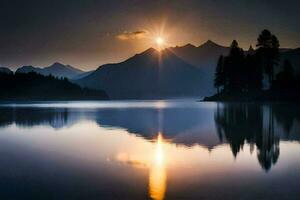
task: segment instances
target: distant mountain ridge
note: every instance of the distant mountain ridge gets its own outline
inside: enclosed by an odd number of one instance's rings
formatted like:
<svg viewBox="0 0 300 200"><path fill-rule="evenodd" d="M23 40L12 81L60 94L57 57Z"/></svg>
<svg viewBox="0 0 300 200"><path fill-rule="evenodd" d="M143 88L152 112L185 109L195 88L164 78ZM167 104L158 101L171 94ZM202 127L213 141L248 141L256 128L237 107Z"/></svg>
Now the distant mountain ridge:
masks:
<svg viewBox="0 0 300 200"><path fill-rule="evenodd" d="M25 66L21 67L16 70L16 73L24 73L35 72L44 75L50 75L50 74L56 77L66 77L70 79L72 79L77 76L81 74L85 73L85 72L81 70L76 68L69 65L65 65L57 62L45 68L44 68L29 66Z"/></svg>
<svg viewBox="0 0 300 200"><path fill-rule="evenodd" d="M230 50L230 47L220 45L210 40L207 40L206 42L198 46L198 47L194 45L190 44L185 45L183 46L169 47L170 51L174 52L177 56L181 58L187 62L193 65L206 70L210 69L215 70L215 67L218 59L220 55L227 56ZM300 59L300 48L296 49L286 48L281 48L279 49L282 58L281 61L286 58L290 58L292 60L296 60ZM254 53L255 49L250 45L249 49L244 49L245 54ZM300 66L297 61L296 63L295 61L295 67Z"/></svg>
<svg viewBox="0 0 300 200"><path fill-rule="evenodd" d="M173 47L167 48L179 57L186 61L187 62L195 66L202 68L207 68L208 64L210 67L210 65L215 64L217 60L220 55L227 55L229 52L230 48L228 47L222 46L210 40L209 40L197 47L191 44L189 44L179 47Z"/></svg>

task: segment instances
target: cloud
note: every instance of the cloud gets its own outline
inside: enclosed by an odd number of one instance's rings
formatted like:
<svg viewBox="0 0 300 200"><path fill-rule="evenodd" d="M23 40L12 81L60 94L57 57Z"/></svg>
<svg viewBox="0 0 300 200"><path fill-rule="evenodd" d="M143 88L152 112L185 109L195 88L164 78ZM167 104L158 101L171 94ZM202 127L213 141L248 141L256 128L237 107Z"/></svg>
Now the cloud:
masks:
<svg viewBox="0 0 300 200"><path fill-rule="evenodd" d="M137 30L139 31L129 32L124 32L116 36L117 39L122 40L126 40L141 39L146 37L147 32L142 30Z"/></svg>

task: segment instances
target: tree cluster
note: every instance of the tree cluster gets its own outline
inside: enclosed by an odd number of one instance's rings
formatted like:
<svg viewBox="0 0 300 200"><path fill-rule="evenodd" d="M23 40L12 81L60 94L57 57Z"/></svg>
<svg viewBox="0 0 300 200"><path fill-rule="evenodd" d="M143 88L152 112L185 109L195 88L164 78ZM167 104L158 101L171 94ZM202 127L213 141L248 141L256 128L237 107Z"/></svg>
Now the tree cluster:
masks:
<svg viewBox="0 0 300 200"><path fill-rule="evenodd" d="M236 40L233 41L230 47L229 55L225 56L220 55L215 73L214 85L218 93L234 95L249 95L257 93L263 90L264 86L270 89L279 89L278 85L287 86L290 84L294 84L294 71L289 61L285 61L283 69L276 75L276 79L274 79L275 69L279 62L280 58L279 48L280 46L279 41L276 36L267 30L263 30L257 39L256 50L244 52L242 48L240 48ZM264 77L269 81L267 86L263 84Z"/></svg>
<svg viewBox="0 0 300 200"><path fill-rule="evenodd" d="M0 100L70 100L79 99L77 100L88 99L106 99L108 98L107 94L103 91L94 90L82 88L79 86L70 82L67 78L57 78L51 75L47 76L41 75L34 72L27 73L29 74L21 73L10 74L4 73L0 73Z"/></svg>

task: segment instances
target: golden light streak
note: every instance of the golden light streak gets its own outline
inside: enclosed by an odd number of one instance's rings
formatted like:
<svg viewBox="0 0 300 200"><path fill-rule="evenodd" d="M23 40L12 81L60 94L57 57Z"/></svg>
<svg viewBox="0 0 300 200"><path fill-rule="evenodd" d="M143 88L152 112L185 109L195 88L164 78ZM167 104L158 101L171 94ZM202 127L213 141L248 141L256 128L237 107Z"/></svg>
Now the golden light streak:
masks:
<svg viewBox="0 0 300 200"><path fill-rule="evenodd" d="M162 135L163 134L159 133L158 136L156 144L155 157L154 162L151 168L150 167L149 182L149 195L152 199L156 200L160 200L164 199L167 183L167 176L166 169L165 156L163 147L164 145Z"/></svg>

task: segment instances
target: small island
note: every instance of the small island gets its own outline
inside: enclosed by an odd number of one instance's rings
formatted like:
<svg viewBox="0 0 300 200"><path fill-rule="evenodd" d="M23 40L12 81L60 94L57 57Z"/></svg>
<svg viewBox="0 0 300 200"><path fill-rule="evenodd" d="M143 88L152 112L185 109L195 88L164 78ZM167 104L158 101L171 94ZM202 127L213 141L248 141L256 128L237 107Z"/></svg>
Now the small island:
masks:
<svg viewBox="0 0 300 200"><path fill-rule="evenodd" d="M249 51L245 52L239 47L238 42L235 40L231 43L229 55L225 56L221 55L219 58L215 73L214 86L218 92L214 95L209 97L205 97L202 101L246 101L250 102L261 101L296 101L300 100L300 96L299 91L300 87L300 77L295 75L293 67L289 60L284 60L283 66L279 66L280 56L280 46L278 38L268 30L263 30L257 39L256 50L250 47Z"/></svg>

